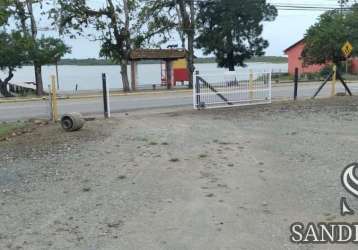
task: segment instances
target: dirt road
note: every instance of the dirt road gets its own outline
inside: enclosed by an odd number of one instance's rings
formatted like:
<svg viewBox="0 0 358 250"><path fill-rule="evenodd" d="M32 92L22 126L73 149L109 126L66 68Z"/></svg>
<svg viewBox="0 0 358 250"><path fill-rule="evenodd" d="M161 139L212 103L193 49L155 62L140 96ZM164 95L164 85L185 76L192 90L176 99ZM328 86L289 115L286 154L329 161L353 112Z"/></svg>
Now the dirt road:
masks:
<svg viewBox="0 0 358 250"><path fill-rule="evenodd" d="M351 207L358 208L358 201L347 195L340 184L340 173L344 167L358 158L358 98L341 97L336 99L291 103L284 102L266 106L204 111L175 111L167 113L133 113L107 121L88 122L84 130L74 133L64 133L57 126L49 125L22 136L0 143L0 249L345 249L357 249L354 245L324 246L295 245L289 242L289 226L295 222L343 221L339 214L339 200L342 195L348 196ZM344 218L349 222L357 221L357 215Z"/></svg>

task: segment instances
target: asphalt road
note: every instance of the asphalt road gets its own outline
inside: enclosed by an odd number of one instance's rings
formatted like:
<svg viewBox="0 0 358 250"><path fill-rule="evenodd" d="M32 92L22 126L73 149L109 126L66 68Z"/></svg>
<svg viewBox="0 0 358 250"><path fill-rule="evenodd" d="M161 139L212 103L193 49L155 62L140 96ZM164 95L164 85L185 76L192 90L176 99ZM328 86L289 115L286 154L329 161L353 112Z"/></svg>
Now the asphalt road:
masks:
<svg viewBox="0 0 358 250"><path fill-rule="evenodd" d="M120 96L111 97L111 111L114 113L123 112L140 109L161 108L179 106L188 106L192 105L192 94L189 92L182 93L178 92L164 92L166 93L152 94ZM4 103L0 104L0 121L10 121L23 120L33 118L43 118L48 117L49 112L48 101L32 101L30 102ZM98 98L78 99L73 99L59 100L59 110L61 114L68 112L80 112L84 114L99 114L103 112L103 101L99 96ZM273 99L289 98L293 98L293 86L286 85L280 86L274 85L272 92ZM298 94L300 98L306 97L311 97L318 87L318 84L302 84L299 89ZM321 91L320 97L327 97L330 95L331 89L330 85L328 85ZM350 83L349 85L353 93L358 93L358 83ZM337 90L339 92L345 91L339 83Z"/></svg>

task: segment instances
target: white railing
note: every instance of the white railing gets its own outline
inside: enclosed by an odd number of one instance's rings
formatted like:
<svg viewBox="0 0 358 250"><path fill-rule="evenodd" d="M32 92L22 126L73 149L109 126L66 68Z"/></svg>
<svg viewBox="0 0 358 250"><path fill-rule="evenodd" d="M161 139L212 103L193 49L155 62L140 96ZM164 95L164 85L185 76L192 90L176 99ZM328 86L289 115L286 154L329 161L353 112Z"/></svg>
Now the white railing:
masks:
<svg viewBox="0 0 358 250"><path fill-rule="evenodd" d="M214 74L196 74L196 81L194 85L193 96L194 109L226 107L262 104L271 103L272 98L271 73L248 73L226 72L228 73Z"/></svg>

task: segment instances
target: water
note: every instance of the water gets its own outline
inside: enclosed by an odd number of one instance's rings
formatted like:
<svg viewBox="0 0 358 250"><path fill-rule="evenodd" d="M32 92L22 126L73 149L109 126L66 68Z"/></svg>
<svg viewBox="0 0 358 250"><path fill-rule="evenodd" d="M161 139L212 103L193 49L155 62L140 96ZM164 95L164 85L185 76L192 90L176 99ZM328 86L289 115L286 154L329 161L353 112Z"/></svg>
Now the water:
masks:
<svg viewBox="0 0 358 250"><path fill-rule="evenodd" d="M65 91L73 91L78 83L78 90L94 90L101 89L101 73L107 73L107 81L111 89L117 89L122 88L122 84L120 72L120 67L116 65L112 66L75 66L61 65L59 68L59 76L60 90ZM161 80L161 74L160 63L156 64L142 64L138 65L138 82L140 86L156 84L160 84ZM249 63L247 68L239 68L237 69L239 73L248 73L251 68L255 72L271 71L276 72L288 72L288 64L251 63ZM34 82L34 72L32 66L26 66L15 71L15 75L11 82L15 83L20 82ZM221 74L226 71L226 69L218 68L216 64L197 64L195 68L203 74ZM48 84L50 84L50 76L55 74L55 66L43 66L43 77L45 89L47 89ZM128 67L128 73L130 77L130 67ZM1 77L3 77L3 73L0 73Z"/></svg>

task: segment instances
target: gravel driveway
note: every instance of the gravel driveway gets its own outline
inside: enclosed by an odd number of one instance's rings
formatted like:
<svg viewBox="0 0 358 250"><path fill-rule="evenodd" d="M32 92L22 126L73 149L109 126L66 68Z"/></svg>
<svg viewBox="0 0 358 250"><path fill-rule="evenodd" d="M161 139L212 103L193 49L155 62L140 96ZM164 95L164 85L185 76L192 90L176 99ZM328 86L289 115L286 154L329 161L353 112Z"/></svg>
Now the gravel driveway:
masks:
<svg viewBox="0 0 358 250"><path fill-rule="evenodd" d="M291 224L295 222L343 221L339 214L339 200L342 195L347 196L351 206L358 209L358 202L345 193L340 183L340 173L345 166L358 160L358 98L338 97L333 99L299 102L283 102L265 106L237 108L221 110L187 111L177 110L169 112L123 114L109 121L99 120L87 123L83 130L73 133L65 133L56 125L48 125L0 144L0 249L213 249L357 249L352 245L325 246L295 245L289 242ZM357 221L357 215L343 219L349 222Z"/></svg>

